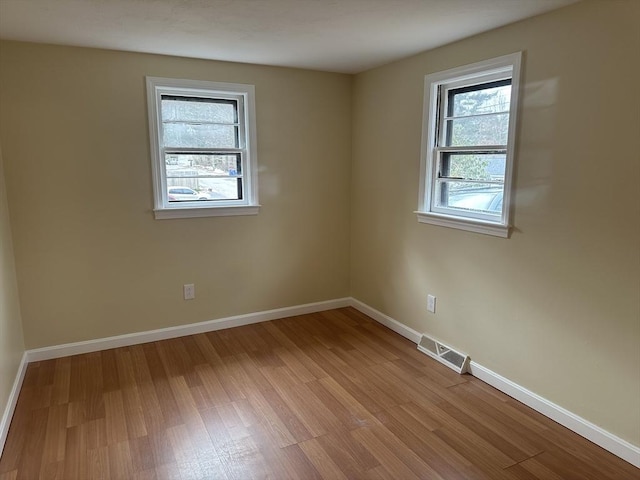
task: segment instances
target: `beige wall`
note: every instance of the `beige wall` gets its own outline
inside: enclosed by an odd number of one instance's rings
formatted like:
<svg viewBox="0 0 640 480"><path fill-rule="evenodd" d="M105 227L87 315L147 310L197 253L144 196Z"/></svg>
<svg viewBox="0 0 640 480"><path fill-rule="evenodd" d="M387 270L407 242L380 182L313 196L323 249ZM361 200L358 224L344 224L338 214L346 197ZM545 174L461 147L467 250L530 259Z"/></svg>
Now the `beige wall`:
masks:
<svg viewBox="0 0 640 480"><path fill-rule="evenodd" d="M24 350L23 336L13 254L13 250L3 167L2 162L2 153L0 150L0 419L3 415L13 385Z"/></svg>
<svg viewBox="0 0 640 480"><path fill-rule="evenodd" d="M351 295L421 332L427 332L470 354L475 361L633 443L640 446L640 118L639 35L640 2L634 1L585 2L425 53L357 76L354 82L352 196ZM509 240L419 223L413 213L417 206L423 85L423 75L520 50L524 51L524 94L516 159L514 233ZM437 315L426 312L426 293L437 295Z"/></svg>
<svg viewBox="0 0 640 480"><path fill-rule="evenodd" d="M5 42L0 46L0 139L3 145L26 347L31 348L105 337L348 296L349 208L351 77L346 75L108 51ZM255 84L256 92L259 177L261 211L258 216L155 220L152 213L152 189L144 82L145 75ZM182 300L182 284L196 283L196 300Z"/></svg>

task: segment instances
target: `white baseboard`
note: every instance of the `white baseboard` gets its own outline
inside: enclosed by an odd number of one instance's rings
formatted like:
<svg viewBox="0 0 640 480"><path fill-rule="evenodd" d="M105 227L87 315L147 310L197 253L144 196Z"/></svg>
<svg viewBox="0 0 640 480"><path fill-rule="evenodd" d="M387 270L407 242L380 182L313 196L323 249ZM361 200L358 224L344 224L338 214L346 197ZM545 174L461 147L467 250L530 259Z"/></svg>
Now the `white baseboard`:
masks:
<svg viewBox="0 0 640 480"><path fill-rule="evenodd" d="M0 458L2 455L11 422L25 375L28 362L26 352L22 356L16 375L4 412L0 421Z"/></svg>
<svg viewBox="0 0 640 480"><path fill-rule="evenodd" d="M417 344L419 343L422 334L418 332L390 317L362 302L354 298L351 298L351 306L397 333Z"/></svg>
<svg viewBox="0 0 640 480"><path fill-rule="evenodd" d="M592 423L490 370L471 360L469 371L472 375L553 420L640 469L640 448L612 434ZM417 344L422 336L418 332L356 299L351 298L351 306Z"/></svg>
<svg viewBox="0 0 640 480"><path fill-rule="evenodd" d="M104 350L114 348L202 333L246 325L293 316L318 312L331 309L349 306L351 301L350 297L331 300L240 315L196 323L104 338L86 341L65 344L29 350L26 353L28 362L33 362Z"/></svg>

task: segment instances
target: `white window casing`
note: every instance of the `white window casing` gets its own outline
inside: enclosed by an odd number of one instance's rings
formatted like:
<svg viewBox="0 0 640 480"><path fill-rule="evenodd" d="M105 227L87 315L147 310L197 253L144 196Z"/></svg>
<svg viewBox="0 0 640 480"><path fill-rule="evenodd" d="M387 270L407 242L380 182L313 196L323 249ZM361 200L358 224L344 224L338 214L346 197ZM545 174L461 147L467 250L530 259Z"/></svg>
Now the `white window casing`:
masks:
<svg viewBox="0 0 640 480"><path fill-rule="evenodd" d="M257 154L255 107L255 87L250 85L153 77L146 77L149 129L154 198L154 214L156 219L186 218L216 216L254 215L258 213ZM229 121L192 119L172 120L163 117L163 103L200 103L206 106L227 105L235 118ZM236 193L227 197L210 188L206 192L204 187L218 184L238 189ZM212 165L180 168L173 165L184 160L184 165L193 165L193 158L209 158ZM216 143L215 131L226 131L233 144ZM225 171L212 169L213 159L231 165L237 162L237 166ZM182 183L180 178L185 181L205 185L201 188L181 188L174 185ZM191 132L186 135L176 134L172 136L163 130L176 124L182 132ZM198 141L207 143L199 145L192 144L189 135ZM167 137L182 138L171 144ZM205 133L192 133L204 127ZM213 133L209 142L207 128ZM187 193L195 195L192 201Z"/></svg>
<svg viewBox="0 0 640 480"><path fill-rule="evenodd" d="M419 199L416 213L420 222L502 237L509 237L510 224L514 154L520 83L521 51L489 60L427 75L425 77ZM467 92L487 92L510 83L510 100L502 102L509 105L508 110L459 116L453 113L455 95L462 97ZM457 121L459 126L473 117L477 125L473 128L467 127L468 131L482 133L482 119L490 117L504 117L508 114L508 127L505 141L490 143L483 142L454 144L451 140ZM504 162L502 177L501 171L495 178L487 176L488 167L482 180L471 177L451 176L449 171L456 157L460 159L469 158L482 159L486 166L490 161L500 164ZM478 201L487 198L492 205L478 206ZM448 188L458 187L457 194L449 192Z"/></svg>

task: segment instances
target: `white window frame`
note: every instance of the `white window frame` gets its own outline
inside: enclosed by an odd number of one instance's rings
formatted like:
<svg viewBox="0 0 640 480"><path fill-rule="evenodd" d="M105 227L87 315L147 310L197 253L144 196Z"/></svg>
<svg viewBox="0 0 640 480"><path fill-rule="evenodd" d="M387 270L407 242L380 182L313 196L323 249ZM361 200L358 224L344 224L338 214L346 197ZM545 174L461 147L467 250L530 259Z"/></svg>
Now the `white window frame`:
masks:
<svg viewBox="0 0 640 480"><path fill-rule="evenodd" d="M419 222L508 238L510 230L513 167L520 84L520 76L522 51L511 54L425 76L423 114L423 126L418 210L416 212ZM439 207L434 203L439 156L446 151L460 151L465 149L458 147L451 149L441 146L437 136L443 135L442 100L448 89L476 85L511 77L511 91L504 185L502 214L499 219L479 213L467 212L452 208Z"/></svg>
<svg viewBox="0 0 640 480"><path fill-rule="evenodd" d="M255 106L255 89L253 85L152 77L146 77L147 97L149 120L149 129L154 195L154 214L156 219L188 218L218 216L255 215L259 212L257 174L257 153ZM228 200L204 201L169 202L167 193L166 168L162 133L161 100L163 95L210 98L215 99L232 99L238 101L239 139L239 148L231 150L241 155L243 178L243 198L239 200ZM193 151L208 150L212 149L193 149Z"/></svg>

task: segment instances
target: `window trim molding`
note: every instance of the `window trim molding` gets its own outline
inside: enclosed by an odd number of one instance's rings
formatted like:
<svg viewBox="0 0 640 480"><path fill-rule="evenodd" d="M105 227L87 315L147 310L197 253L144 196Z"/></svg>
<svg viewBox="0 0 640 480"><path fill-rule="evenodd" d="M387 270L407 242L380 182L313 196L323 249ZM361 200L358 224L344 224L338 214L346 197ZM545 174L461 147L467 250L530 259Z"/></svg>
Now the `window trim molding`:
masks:
<svg viewBox="0 0 640 480"><path fill-rule="evenodd" d="M511 231L512 191L517 122L519 106L522 51L426 75L424 81L423 114L418 208L416 212L419 222L459 229L507 238ZM435 148L437 144L438 125L435 120L438 116L438 87L443 84L449 85L455 82L462 82L481 77L489 78L493 74L511 71L512 83L507 144L502 215L498 221L451 215L433 210L432 197L437 165Z"/></svg>
<svg viewBox="0 0 640 480"><path fill-rule="evenodd" d="M255 108L255 85L146 76L146 81L149 133L154 202L153 212L156 219L190 218L201 217L247 215L255 215L259 213L258 188L257 140ZM246 166L248 171L243 177L243 189L246 198L240 200L218 201L215 205L189 201L172 204L168 202L165 186L165 176L161 154L160 137L162 120L158 105L163 94L212 96L218 93L222 99L226 96L242 97L242 129L244 133Z"/></svg>

